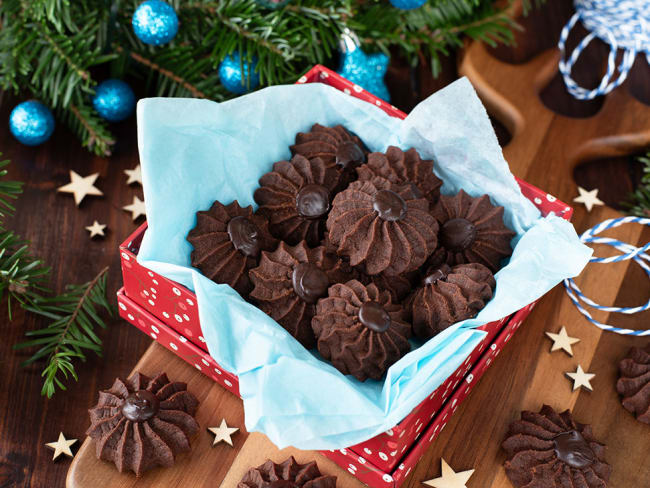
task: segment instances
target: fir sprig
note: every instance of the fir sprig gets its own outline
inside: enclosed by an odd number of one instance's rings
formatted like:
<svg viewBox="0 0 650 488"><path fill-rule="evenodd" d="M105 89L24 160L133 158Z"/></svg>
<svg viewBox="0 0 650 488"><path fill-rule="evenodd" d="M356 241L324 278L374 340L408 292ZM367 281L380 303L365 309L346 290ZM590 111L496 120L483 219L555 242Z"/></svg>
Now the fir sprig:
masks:
<svg viewBox="0 0 650 488"><path fill-rule="evenodd" d="M643 176L639 185L635 191L631 194L628 202L624 202L625 207L627 207L629 213L641 217L650 218L650 150L646 155L638 158L638 162L643 165Z"/></svg>
<svg viewBox="0 0 650 488"><path fill-rule="evenodd" d="M142 0L88 0L81 2L66 0L1 0L0 8L0 88L38 99L54 109L59 119L69 127L88 149L99 155L109 155L114 141L107 122L99 117L90 102L99 78L109 72L111 77L144 80L146 95L199 97L221 101L233 96L219 82L218 67L225 57L238 49L248 60L257 57L257 68L262 86L294 82L297 75L318 63L335 63L341 33L347 26L359 35L367 52L399 50L415 64L427 60L436 76L440 69L439 58L462 44L464 36L490 43L511 42L515 23L507 13L514 0L429 0L423 7L410 11L396 9L386 0L292 0L282 8L268 9L255 0L169 0L179 15L181 28L171 43L156 47L145 45L134 35L131 23L132 14ZM543 0L524 0L528 6Z"/></svg>
<svg viewBox="0 0 650 488"><path fill-rule="evenodd" d="M94 331L96 327L107 327L99 312L103 309L112 315L113 308L107 299L106 282L108 268L104 268L94 279L84 285L68 285L64 293L54 296L47 286L51 270L31 252L30 243L5 227L5 219L14 213L13 201L22 193L22 182L6 180L8 161L0 161L0 300L6 299L8 314L11 321L13 304L18 303L24 310L46 318L48 324L42 328L26 332L26 336L34 338L13 347L17 349L40 347L23 365L27 365L46 357L46 365L42 373L44 381L41 393L51 398L57 387L65 390L64 380L71 376L77 380L73 360L86 360L85 352L92 351L101 354L101 341Z"/></svg>
<svg viewBox="0 0 650 488"><path fill-rule="evenodd" d="M25 366L46 357L46 366L42 373L44 380L41 394L51 397L58 386L61 390L67 389L60 378L61 374L66 380L70 375L77 381L77 375L73 363L73 359L86 360L85 351L92 351L101 356L101 340L94 331L96 326L103 328L107 326L97 311L102 308L112 316L112 307L106 297L106 278L109 267L105 267L92 281L82 285L68 285L65 293L54 297L42 298L23 308L28 311L41 316L51 321L47 327L27 332L26 335L32 339L16 345L16 349L40 347L30 358L21 364Z"/></svg>

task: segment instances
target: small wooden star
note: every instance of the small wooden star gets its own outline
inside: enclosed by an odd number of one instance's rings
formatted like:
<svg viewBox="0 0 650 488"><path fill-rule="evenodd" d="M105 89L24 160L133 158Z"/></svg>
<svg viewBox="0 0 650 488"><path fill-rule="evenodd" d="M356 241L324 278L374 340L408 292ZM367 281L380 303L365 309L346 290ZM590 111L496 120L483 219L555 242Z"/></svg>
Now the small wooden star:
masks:
<svg viewBox="0 0 650 488"><path fill-rule="evenodd" d="M86 177L83 177L70 169L70 174L71 182L63 186L58 188L57 192L72 193L74 196L75 202L78 207L81 202L85 197L85 196L90 195L102 196L103 194L99 189L94 186L94 184L100 173L95 173Z"/></svg>
<svg viewBox="0 0 650 488"><path fill-rule="evenodd" d="M142 181L141 166L137 165L134 169L130 170L124 170L124 173L128 176L127 185L130 185L134 183L138 183L142 186Z"/></svg>
<svg viewBox="0 0 650 488"><path fill-rule="evenodd" d="M222 419L221 423L219 427L214 427L208 428L208 431L216 435L212 445L214 446L221 442L225 442L231 446L233 446L231 435L238 431L238 428L231 428L227 426L225 419Z"/></svg>
<svg viewBox="0 0 650 488"><path fill-rule="evenodd" d="M450 467L444 459L441 459L441 465L442 475L441 477L423 482L423 484L436 488L466 488L466 484L475 471L474 469L457 473Z"/></svg>
<svg viewBox="0 0 650 488"><path fill-rule="evenodd" d="M123 210L127 211L132 213L132 220L136 220L140 215L146 215L146 211L144 201L140 200L137 196L133 196L133 203L123 207Z"/></svg>
<svg viewBox="0 0 650 488"><path fill-rule="evenodd" d="M597 375L589 373L585 373L581 366L582 365L578 365L576 372L567 372L565 373L568 377L574 381L573 390L574 391L579 388L583 387L593 392L593 386L592 388L590 381Z"/></svg>
<svg viewBox="0 0 650 488"><path fill-rule="evenodd" d="M546 332L546 334L550 339L554 341L551 350L553 352L561 349L565 351L569 356L573 356L572 347L573 344L577 343L581 340L579 339L568 336L565 326L562 326L560 332L556 334L550 332Z"/></svg>
<svg viewBox="0 0 650 488"><path fill-rule="evenodd" d="M90 238L92 238L96 236L105 236L104 230L107 226L104 224L100 224L96 219L91 226L86 226L85 229L90 232Z"/></svg>
<svg viewBox="0 0 650 488"><path fill-rule="evenodd" d="M62 454L67 455L65 456L73 457L73 454L70 448L73 444L77 442L77 439L71 439L69 440L65 438L64 433L60 432L57 442L45 443L46 447L54 450L53 458L51 459L55 460Z"/></svg>
<svg viewBox="0 0 650 488"><path fill-rule="evenodd" d="M589 213L595 205L604 205L604 202L597 197L599 189L588 191L578 185L579 196L574 198L573 201L579 203L583 203L588 211Z"/></svg>

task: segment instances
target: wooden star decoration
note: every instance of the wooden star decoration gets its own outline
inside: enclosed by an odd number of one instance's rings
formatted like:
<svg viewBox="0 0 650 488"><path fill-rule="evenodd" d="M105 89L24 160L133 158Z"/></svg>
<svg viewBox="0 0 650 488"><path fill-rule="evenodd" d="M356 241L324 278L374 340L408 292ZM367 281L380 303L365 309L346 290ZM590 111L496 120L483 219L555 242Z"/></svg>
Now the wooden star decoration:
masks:
<svg viewBox="0 0 650 488"><path fill-rule="evenodd" d="M104 224L100 224L96 219L91 226L86 226L85 229L90 232L90 238L97 236L105 237L104 229L108 226Z"/></svg>
<svg viewBox="0 0 650 488"><path fill-rule="evenodd" d="M595 205L604 205L604 202L597 197L599 189L588 191L578 185L579 196L574 198L573 201L579 203L583 203L588 211L589 213Z"/></svg>
<svg viewBox="0 0 650 488"><path fill-rule="evenodd" d="M81 202L88 195L102 196L103 194L99 189L94 186L94 184L100 173L95 173L84 178L74 171L70 170L70 176L71 182L57 189L58 192L71 193L74 195L75 202L78 207Z"/></svg>
<svg viewBox="0 0 650 488"><path fill-rule="evenodd" d="M141 216L146 215L146 211L144 201L140 200L137 196L133 196L133 203L123 207L124 211L131 212L132 216L132 220L134 221Z"/></svg>
<svg viewBox="0 0 650 488"><path fill-rule="evenodd" d="M134 169L128 170L130 169L124 170L124 173L128 176L127 185L130 185L134 183L138 183L138 184L142 185L141 165L137 165Z"/></svg>
<svg viewBox="0 0 650 488"><path fill-rule="evenodd" d="M573 356L572 345L577 343L581 340L579 339L568 336L565 326L562 326L560 332L556 334L557 333L546 332L546 335L554 342L551 348L551 352L559 350L564 350L569 356Z"/></svg>
<svg viewBox="0 0 650 488"><path fill-rule="evenodd" d="M238 428L232 428L227 426L225 419L222 419L221 423L219 427L211 427L207 429L210 432L215 435L212 446L214 446L223 441L231 446L233 446L231 435L238 431Z"/></svg>
<svg viewBox="0 0 650 488"><path fill-rule="evenodd" d="M46 447L54 450L53 458L51 459L55 460L62 454L67 455L65 456L73 457L73 454L70 448L73 444L77 442L77 439L71 439L69 440L65 438L64 433L60 432L57 442L45 443Z"/></svg>
<svg viewBox="0 0 650 488"><path fill-rule="evenodd" d="M573 390L574 391L581 387L583 387L593 392L593 388L590 382L596 375L595 374L587 373L582 369L581 365L578 365L576 372L567 372L565 373L568 377L574 381Z"/></svg>
<svg viewBox="0 0 650 488"><path fill-rule="evenodd" d="M474 469L457 473L450 467L444 459L441 459L441 471L442 469L441 477L423 482L423 484L436 488L466 488L466 484L475 471Z"/></svg>

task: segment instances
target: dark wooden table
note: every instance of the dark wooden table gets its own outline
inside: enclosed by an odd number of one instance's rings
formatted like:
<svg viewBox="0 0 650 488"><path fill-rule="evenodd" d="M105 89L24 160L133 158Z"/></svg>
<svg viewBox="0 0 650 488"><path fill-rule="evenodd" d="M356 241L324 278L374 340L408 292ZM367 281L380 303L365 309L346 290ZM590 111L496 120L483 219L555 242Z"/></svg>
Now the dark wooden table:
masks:
<svg viewBox="0 0 650 488"><path fill-rule="evenodd" d="M127 186L124 171L138 165L135 123L133 119L115 126L117 141L113 156L108 159L90 156L63 126L59 125L50 141L36 149L22 146L11 137L6 122L0 124L0 151L11 160L10 178L26 182L25 192L18 202L16 216L8 225L33 243L33 250L53 268L51 286L59 291L67 283L80 283L90 280L104 265L110 265L109 288L111 296L121 284L117 246L137 225L121 207L130 203L134 195L142 196L141 186ZM109 385L115 377L129 372L150 343L151 339L119 319L110 320L108 330L99 332L105 344L103 357L90 356L86 363L78 366L79 382L68 382L68 392L58 392L51 401L41 397L40 363L22 370L18 364L28 356L27 352L14 352L11 345L23 340L24 332L41 325L40 320L17 311L11 322L2 308L2 338L0 345L0 488L19 486L52 488L63 486L69 462L66 458L51 462L52 452L43 445L55 440L61 430L68 437L83 439L88 423L86 409L95 402L97 389ZM518 62L555 43L560 27L570 13L570 1L550 2L545 9L522 21L529 29L526 36L520 34L518 48L498 48L495 52L501 59ZM629 157L591 162L575 171L575 180L584 186L601 188L601 196L614 207L633 187L641 172ZM432 79L428 67L411 72L399 59L394 61L388 79L395 105L407 112L418 101L457 77L454 57L444 60L445 71L438 80ZM88 197L77 209L71 196L57 193L56 188L68 182L70 169L84 176L96 172L101 173L97 185L104 193L104 197ZM542 95L558 112L584 116L597 109L597 103L577 103L567 96L559 80L554 80ZM650 104L646 68L637 63L631 76L639 100ZM107 238L91 240L84 227L96 220L108 225ZM0 120L5 121L17 100L5 95L0 98ZM586 62L578 65L578 77L594 83ZM497 131L503 143L508 141L507 130L496 122ZM597 46L586 55L596 57L602 54L603 46ZM525 343L520 342L521 354L525 354Z"/></svg>

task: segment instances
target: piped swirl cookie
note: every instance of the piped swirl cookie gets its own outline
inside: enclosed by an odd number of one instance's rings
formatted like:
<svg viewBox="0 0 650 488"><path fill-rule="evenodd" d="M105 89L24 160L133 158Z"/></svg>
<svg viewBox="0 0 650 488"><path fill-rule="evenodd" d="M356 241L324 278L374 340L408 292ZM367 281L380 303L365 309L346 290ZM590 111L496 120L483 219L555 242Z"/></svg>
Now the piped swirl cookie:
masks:
<svg viewBox="0 0 650 488"><path fill-rule="evenodd" d="M411 326L403 320L403 308L399 305L392 302L389 291L380 292L374 284L365 286L355 279L343 284L335 284L329 288L327 297L318 301L315 315L312 320L312 327L316 336L319 353L345 375L352 375L362 382L369 378L379 380L389 367L411 350L408 340L411 335Z"/></svg>
<svg viewBox="0 0 650 488"><path fill-rule="evenodd" d="M345 190L336 195L327 222L329 242L337 248L337 254L349 258L351 266L363 265L369 275L383 273L393 275L414 271L422 265L437 246L438 222L429 212L429 203L424 197L416 198L408 186L393 185L386 179L376 177L371 180L355 181Z"/></svg>
<svg viewBox="0 0 650 488"><path fill-rule="evenodd" d="M395 184L411 184L426 198L434 205L439 199L442 182L433 172L434 160L422 160L419 154L414 148L404 151L394 146L389 146L386 153L376 152L368 155L366 164L360 166L356 169L360 180L369 180L377 176L382 177Z"/></svg>
<svg viewBox="0 0 650 488"><path fill-rule="evenodd" d="M256 213L268 219L270 232L277 238L294 246L304 239L310 247L319 245L324 233L327 216L330 211L334 188L338 185L339 175L336 169L328 166L319 158L307 159L299 154L290 161L281 161L274 163L272 171L265 174L259 180L260 186L254 193L254 199L260 205Z"/></svg>
<svg viewBox="0 0 650 488"><path fill-rule="evenodd" d="M197 221L196 226L188 233L187 240L194 248L191 254L191 265L199 269L207 277L215 282L229 285L245 297L252 288L248 274L249 269L256 266L261 250L271 250L275 248L276 241L269 232L266 218L253 214L251 205L242 209L236 200L226 206L216 200L208 211L200 211L196 213Z"/></svg>
<svg viewBox="0 0 650 488"><path fill-rule="evenodd" d="M516 234L505 226L503 219L504 211L503 207L493 205L486 194L475 199L462 190L454 196L441 196L437 205L433 207L432 212L440 224L439 247L430 260L431 265L436 266L445 263L451 266L464 263L479 263L485 265L494 273L499 270L501 261L512 254L511 241Z"/></svg>
<svg viewBox="0 0 650 488"><path fill-rule="evenodd" d="M328 287L335 283L344 282L349 279L348 269L337 256L327 253L322 245L311 250L304 241L293 247L282 242L274 252L263 252L259 266L250 270L250 277L255 287L249 295L255 301L259 308L274 319L302 344L309 349L314 347L315 340L311 327L311 320L314 314L317 300L327 295Z"/></svg>

